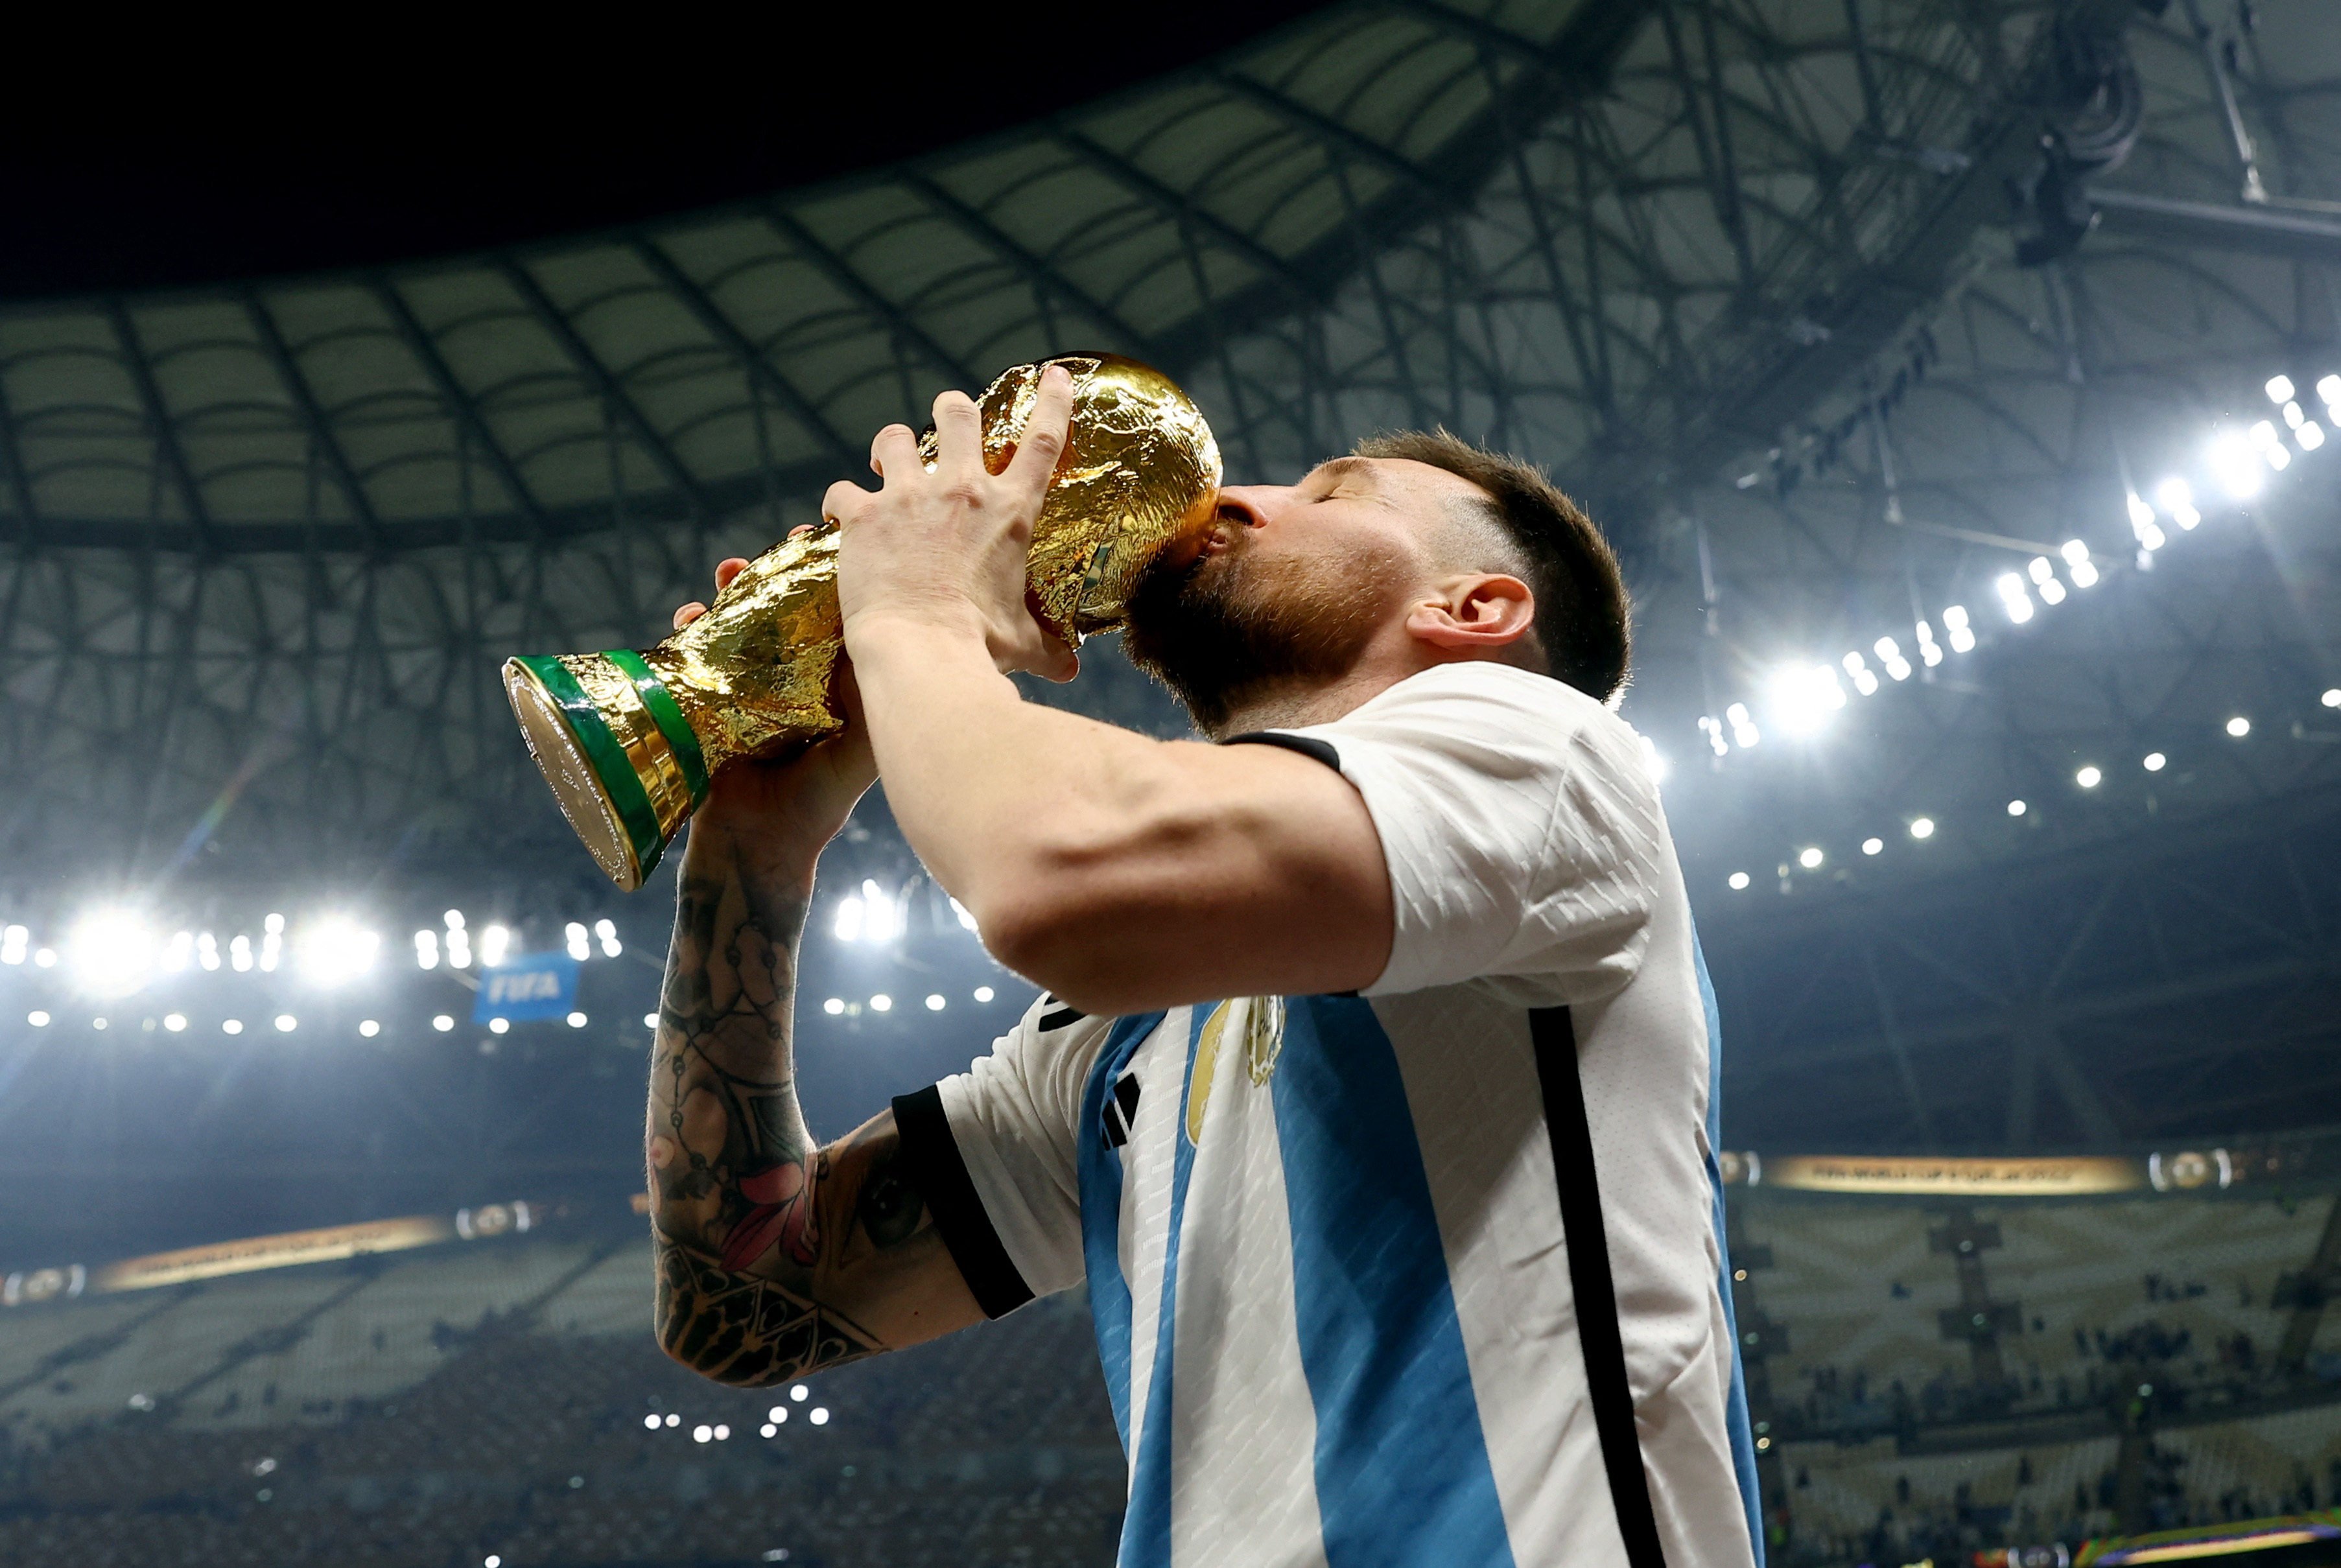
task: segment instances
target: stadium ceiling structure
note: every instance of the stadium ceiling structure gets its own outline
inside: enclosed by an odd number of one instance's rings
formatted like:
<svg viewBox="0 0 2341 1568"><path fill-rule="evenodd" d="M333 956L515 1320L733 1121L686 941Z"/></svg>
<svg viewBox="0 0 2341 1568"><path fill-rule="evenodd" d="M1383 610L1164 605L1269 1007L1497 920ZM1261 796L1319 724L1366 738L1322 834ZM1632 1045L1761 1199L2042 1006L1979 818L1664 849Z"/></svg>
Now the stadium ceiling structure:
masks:
<svg viewBox="0 0 2341 1568"><path fill-rule="evenodd" d="M761 548L863 464L870 433L1021 358L1093 345L1161 363L1198 393L1239 477L1286 478L1374 427L1443 423L1546 462L1611 527L1641 600L1639 678L1626 710L1672 766L1669 799L1726 998L1768 1020L1775 1051L1733 1067L1782 1136L1859 1117L1879 1144L2111 1141L2164 1131L2186 1081L2128 1026L2187 1014L2236 1051L2276 1043L2306 1075L2284 1098L2335 1088L2334 1025L2302 1002L2341 967L2326 892L2341 829L2334 486L2315 451L2240 502L2209 495L2203 443L2278 416L2262 384L2282 373L2307 390L2341 368L2341 34L2300 0L1352 0L1145 88L862 177L623 229L368 272L0 308L1 833L26 904L100 884L164 889L409 878L591 878L529 769L493 678L505 654L647 643L721 554ZM1780 671L1838 666L1851 650L1878 684L1804 743L1781 731ZM1157 723L1161 700L1111 660L1055 700ZM2007 1068L1949 1109L1940 1086L1983 1040ZM1968 609L1983 646L1918 667L1951 604ZM1956 958L1903 911L2017 945ZM1994 583L2012 572L2063 599L2013 625ZM2182 530L2157 481L2192 473L2205 521ZM2236 1126L2298 1113L2266 1097L2218 1113ZM2117 925L2147 960L2084 961Z"/></svg>

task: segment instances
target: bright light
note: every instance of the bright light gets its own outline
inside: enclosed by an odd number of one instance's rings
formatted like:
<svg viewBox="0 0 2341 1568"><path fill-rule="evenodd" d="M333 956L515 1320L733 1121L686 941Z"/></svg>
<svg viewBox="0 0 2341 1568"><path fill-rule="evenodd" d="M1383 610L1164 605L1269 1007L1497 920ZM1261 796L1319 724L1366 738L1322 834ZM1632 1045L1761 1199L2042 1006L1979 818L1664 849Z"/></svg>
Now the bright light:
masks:
<svg viewBox="0 0 2341 1568"><path fill-rule="evenodd" d="M443 923L448 931L461 931L466 929L466 921L463 913L456 909L449 909L443 915Z"/></svg>
<svg viewBox="0 0 2341 1568"><path fill-rule="evenodd" d="M471 967L473 960L473 950L468 931L461 927L448 930L445 939L446 960L451 968L464 968Z"/></svg>
<svg viewBox="0 0 2341 1568"><path fill-rule="evenodd" d="M2140 531L2153 524L2156 519L2153 508L2133 490L2126 494L2127 513L2135 531Z"/></svg>
<svg viewBox="0 0 2341 1568"><path fill-rule="evenodd" d="M571 958L581 962L588 960L591 956L588 930L583 923L570 922L564 926L564 938L566 952Z"/></svg>
<svg viewBox="0 0 2341 1568"><path fill-rule="evenodd" d="M1892 637L1881 637L1873 646L1873 650L1880 660L1891 678L1898 681L1907 680L1913 672L1912 667L1903 656L1898 643Z"/></svg>
<svg viewBox="0 0 2341 1568"><path fill-rule="evenodd" d="M2264 468L2247 438L2227 431L2212 438L2206 454L2211 470L2231 498L2241 501L2258 495L2264 484ZM2184 514L2173 508L2173 512L2185 527Z"/></svg>
<svg viewBox="0 0 2341 1568"><path fill-rule="evenodd" d="M449 1015L443 1014L433 1017L432 1027L438 1032L450 1032L454 1027L454 1019Z"/></svg>
<svg viewBox="0 0 2341 1568"><path fill-rule="evenodd" d="M655 1030L660 1026L660 1017L658 1013L652 1012L643 1015L643 1024L646 1028Z"/></svg>
<svg viewBox="0 0 2341 1568"><path fill-rule="evenodd" d="M2027 572L2034 582L2044 585L2055 580L2052 563L2046 556L2034 558L2027 565Z"/></svg>
<svg viewBox="0 0 2341 1568"><path fill-rule="evenodd" d="M1780 722L1793 733L1809 734L1818 729L1833 710L1844 708L1847 699L1835 670L1826 665L1793 665L1777 670L1770 683L1775 711Z"/></svg>
<svg viewBox="0 0 2341 1568"><path fill-rule="evenodd" d="M882 1013L890 1011L893 1004L891 996L882 993L872 997L868 1004L872 1011Z"/></svg>
<svg viewBox="0 0 2341 1568"><path fill-rule="evenodd" d="M274 972L283 953L284 941L282 915L272 914L267 917L268 924L264 926L264 932L258 954L258 968L263 972Z"/></svg>
<svg viewBox="0 0 2341 1568"><path fill-rule="evenodd" d="M1800 851L1798 858L1799 864L1806 869L1817 869L1823 864L1825 857L1823 852L1818 847L1807 847Z"/></svg>
<svg viewBox="0 0 2341 1568"><path fill-rule="evenodd" d="M2264 453L2280 446L2280 439L2272 422L2263 420L2254 423L2246 432L2248 439L2254 446Z"/></svg>
<svg viewBox="0 0 2341 1568"><path fill-rule="evenodd" d="M483 1558L483 1568L502 1568L502 1560L500 1555L492 1553Z"/></svg>
<svg viewBox="0 0 2341 1568"><path fill-rule="evenodd" d="M2331 688L2323 692L2320 698L2321 704L2328 708L2341 709L2341 688Z"/></svg>
<svg viewBox="0 0 2341 1568"><path fill-rule="evenodd" d="M361 1021L358 1026L358 1031L362 1037L370 1038L377 1037L381 1031L381 1026L377 1020L368 1018Z"/></svg>
<svg viewBox="0 0 2341 1568"><path fill-rule="evenodd" d="M292 1014L280 1014L274 1018L274 1026L280 1033L292 1033L298 1027L297 1018Z"/></svg>
<svg viewBox="0 0 2341 1568"><path fill-rule="evenodd" d="M2039 597L2048 606L2059 605L2067 596L2067 591L2062 583L2053 578L2039 586Z"/></svg>
<svg viewBox="0 0 2341 1568"><path fill-rule="evenodd" d="M440 961L439 938L435 929L424 928L414 932L413 943L418 968L428 970L436 968Z"/></svg>
<svg viewBox="0 0 2341 1568"><path fill-rule="evenodd" d="M52 1022L51 1015L45 1010L35 1009L27 1014L27 1023L33 1027L45 1027Z"/></svg>
<svg viewBox="0 0 2341 1568"><path fill-rule="evenodd" d="M1913 839L1922 840L1931 838L1936 829L1936 824L1932 819L1921 816L1911 820L1908 830Z"/></svg>
<svg viewBox="0 0 2341 1568"><path fill-rule="evenodd" d="M824 1014L832 1016L842 1015L845 1010L846 1004L842 998L829 997L822 1003Z"/></svg>
<svg viewBox="0 0 2341 1568"><path fill-rule="evenodd" d="M362 928L345 917L331 916L304 929L295 949L304 977L316 983L328 986L343 983L371 969L382 941L378 933Z"/></svg>
<svg viewBox="0 0 2341 1568"><path fill-rule="evenodd" d="M2297 402L2286 401L2280 412L2287 427L2296 431L2303 425L2306 417Z"/></svg>
<svg viewBox="0 0 2341 1568"><path fill-rule="evenodd" d="M2303 451L2316 451L2323 445L2326 438L2324 429L2314 421L2303 422L2296 431L2296 439Z"/></svg>
<svg viewBox="0 0 2341 1568"><path fill-rule="evenodd" d="M479 948L481 962L484 968L494 968L503 964L508 953L512 936L510 929L501 924L491 924L483 931Z"/></svg>
<svg viewBox="0 0 2341 1568"><path fill-rule="evenodd" d="M714 1435L717 1441L727 1441L732 1433L727 1424L717 1424L714 1428Z"/></svg>
<svg viewBox="0 0 2341 1568"><path fill-rule="evenodd" d="M2224 727L2226 733L2232 738L2242 739L2248 735L2251 729L2251 723L2248 718L2239 715L2229 719Z"/></svg>
<svg viewBox="0 0 2341 1568"><path fill-rule="evenodd" d="M713 1428L711 1424L702 1424L694 1426L692 1432L692 1437L695 1444L703 1444L710 1442L713 1435Z"/></svg>
<svg viewBox="0 0 2341 1568"><path fill-rule="evenodd" d="M2100 783L2103 776L2101 769L2094 765L2086 765L2077 770L2075 776L2077 784L2083 789L2093 789Z"/></svg>
<svg viewBox="0 0 2341 1568"><path fill-rule="evenodd" d="M790 1391L790 1398L795 1402L802 1403L809 1397L810 1390L808 1385L801 1383L792 1385Z"/></svg>
<svg viewBox="0 0 2341 1568"><path fill-rule="evenodd" d="M589 1021L587 1015L581 1011L573 1011L566 1016L566 1023L573 1028L584 1028Z"/></svg>
<svg viewBox="0 0 2341 1568"><path fill-rule="evenodd" d="M858 896L849 895L838 900L832 928L833 936L841 941L850 943L860 940L864 928L865 912L862 901Z"/></svg>
<svg viewBox="0 0 2341 1568"><path fill-rule="evenodd" d="M264 917L264 934L282 936L286 928L285 918L279 912L270 912Z"/></svg>
<svg viewBox="0 0 2341 1568"><path fill-rule="evenodd" d="M188 1021L184 1014L174 1012L164 1016L162 1021L164 1027L170 1032L183 1032L187 1027Z"/></svg>
<svg viewBox="0 0 2341 1568"><path fill-rule="evenodd" d="M2007 809L2007 814L2012 818L2021 818L2027 813L2027 805L2022 799L2009 800Z"/></svg>
<svg viewBox="0 0 2341 1568"><path fill-rule="evenodd" d="M767 1418L770 1422L776 1424L785 1422L789 1414L784 1405L776 1404L768 1410Z"/></svg>
<svg viewBox="0 0 2341 1568"><path fill-rule="evenodd" d="M174 934L165 947L161 960L161 967L167 972L183 972L190 967L194 954L194 939L193 932L183 930Z"/></svg>
<svg viewBox="0 0 2341 1568"><path fill-rule="evenodd" d="M2021 625L2034 617L2035 609L2023 578L2017 573L2009 572L1997 579L1995 587L2001 598L2006 614L2011 622Z"/></svg>
<svg viewBox="0 0 2341 1568"><path fill-rule="evenodd" d="M1725 719L1733 729L1733 741L1744 749L1755 748L1760 742L1760 734L1748 710L1744 703L1734 702L1726 709Z"/></svg>
<svg viewBox="0 0 2341 1568"><path fill-rule="evenodd" d="M676 1427L679 1424L679 1415L672 1414L667 1414L663 1419L663 1425L669 1428Z"/></svg>
<svg viewBox="0 0 2341 1568"><path fill-rule="evenodd" d="M2069 566L2068 571L2072 581L2077 588L2086 589L2095 586L2100 580L2100 574L2090 561L2085 559Z"/></svg>
<svg viewBox="0 0 2341 1568"><path fill-rule="evenodd" d="M825 1407L815 1407L809 1414L809 1419L813 1425L824 1425L829 1423L831 1412Z"/></svg>
<svg viewBox="0 0 2341 1568"><path fill-rule="evenodd" d="M654 1413L644 1417L643 1424L646 1430L657 1430L662 1424L660 1416Z"/></svg>
<svg viewBox="0 0 2341 1568"><path fill-rule="evenodd" d="M12 924L0 930L0 962L15 967L23 964L26 958L29 938L29 928L20 924Z"/></svg>
<svg viewBox="0 0 2341 1568"><path fill-rule="evenodd" d="M1653 782L1663 783L1670 770L1669 762L1648 736L1637 736L1647 770Z"/></svg>
<svg viewBox="0 0 2341 1568"><path fill-rule="evenodd" d="M2280 445L2268 450L2264 455L2269 466L2276 471L2281 471L2288 467L2292 460L2289 450Z"/></svg>
<svg viewBox="0 0 2341 1568"><path fill-rule="evenodd" d="M2329 405L2341 403L2341 375L2328 374L2316 382L2315 390L2321 400Z"/></svg>
<svg viewBox="0 0 2341 1568"><path fill-rule="evenodd" d="M215 971L220 968L221 960L217 941L213 932L204 931L198 935L196 944L197 961L205 971Z"/></svg>
<svg viewBox="0 0 2341 1568"><path fill-rule="evenodd" d="M941 994L929 994L925 999L925 1005L930 1011L940 1011L944 1009L947 1004L946 999Z"/></svg>
<svg viewBox="0 0 2341 1568"><path fill-rule="evenodd" d="M502 1035L509 1031L510 1022L507 1018L501 1017L493 1017L489 1020L488 1027L493 1034Z"/></svg>
<svg viewBox="0 0 2341 1568"><path fill-rule="evenodd" d="M2280 404L2287 402L2294 399L2296 392L2295 385L2288 376L2279 374L2271 378L2266 384L2265 390L2270 402Z"/></svg>
<svg viewBox="0 0 2341 1568"><path fill-rule="evenodd" d="M1733 891L1745 890L1750 884L1749 875L1744 871L1735 871L1727 879L1727 886Z"/></svg>
<svg viewBox="0 0 2341 1568"><path fill-rule="evenodd" d="M973 932L978 930L977 921L971 912L957 898L953 898L950 899L950 907L959 925L967 931Z"/></svg>
<svg viewBox="0 0 2341 1568"><path fill-rule="evenodd" d="M1945 608L1942 616L1947 630L1951 651L1962 653L1970 651L1975 648L1977 640L1971 627L1968 613L1962 605L1954 604Z"/></svg>
<svg viewBox="0 0 2341 1568"><path fill-rule="evenodd" d="M1881 838L1873 837L1864 839L1860 847L1861 852L1866 856L1875 856L1882 852L1884 842Z"/></svg>
<svg viewBox="0 0 2341 1568"><path fill-rule="evenodd" d="M773 1423L768 1422L759 1426L759 1435L768 1439L774 1437L777 1434L777 1425Z"/></svg>
<svg viewBox="0 0 2341 1568"><path fill-rule="evenodd" d="M58 956L53 948L44 947L35 949L33 955L33 961L35 966L42 968L54 968L58 961Z"/></svg>
<svg viewBox="0 0 2341 1568"><path fill-rule="evenodd" d="M863 939L873 943L891 942L903 936L906 924L906 912L900 898L889 897L874 879L864 879L861 888L861 900L863 907Z"/></svg>
<svg viewBox="0 0 2341 1568"><path fill-rule="evenodd" d="M142 987L150 978L158 956L158 945L154 935L133 912L116 909L98 911L84 918L73 930L66 943L67 962L77 986L93 995L113 997L127 995Z"/></svg>
<svg viewBox="0 0 2341 1568"><path fill-rule="evenodd" d="M994 1000L995 993L993 988L988 986L976 987L972 995L973 1000L980 1004L987 1004ZM2328 704L2340 706L2341 704Z"/></svg>
<svg viewBox="0 0 2341 1568"><path fill-rule="evenodd" d="M596 920L594 930L605 957L614 958L621 956L623 949L613 922L608 918Z"/></svg>
<svg viewBox="0 0 2341 1568"><path fill-rule="evenodd" d="M231 1036L241 1035L244 1027L242 1020L231 1017L224 1020L221 1027L224 1033Z"/></svg>
<svg viewBox="0 0 2341 1568"><path fill-rule="evenodd" d="M2143 759L2142 765L2148 772L2158 772L2167 766L2167 757L2159 751L2148 753Z"/></svg>

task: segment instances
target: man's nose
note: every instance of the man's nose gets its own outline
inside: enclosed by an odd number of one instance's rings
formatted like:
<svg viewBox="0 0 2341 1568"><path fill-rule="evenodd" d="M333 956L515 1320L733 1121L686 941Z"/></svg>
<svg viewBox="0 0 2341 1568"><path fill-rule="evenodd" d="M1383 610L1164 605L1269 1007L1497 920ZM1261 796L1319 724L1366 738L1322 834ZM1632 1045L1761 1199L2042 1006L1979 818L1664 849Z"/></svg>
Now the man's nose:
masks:
<svg viewBox="0 0 2341 1568"><path fill-rule="evenodd" d="M1266 525L1280 508L1281 501L1290 494L1290 487L1262 486L1230 486L1221 488L1218 498L1216 517L1219 521L1245 528L1259 528Z"/></svg>

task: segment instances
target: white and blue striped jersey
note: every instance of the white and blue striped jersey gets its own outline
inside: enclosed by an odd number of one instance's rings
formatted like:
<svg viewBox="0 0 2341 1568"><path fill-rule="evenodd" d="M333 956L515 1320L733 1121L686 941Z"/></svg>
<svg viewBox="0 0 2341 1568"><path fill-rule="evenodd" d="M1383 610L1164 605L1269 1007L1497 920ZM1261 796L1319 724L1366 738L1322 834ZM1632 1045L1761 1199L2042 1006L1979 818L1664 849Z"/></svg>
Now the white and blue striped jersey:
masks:
<svg viewBox="0 0 2341 1568"><path fill-rule="evenodd" d="M1231 999L1121 1019L1085 1017L1045 997L970 1071L896 1103L907 1155L925 1169L936 1223L988 1313L1086 1282L1107 1382L1131 1470L1123 1567L1610 1564L1628 1561L1592 1412L1559 1182L1529 1009L1569 1009L1639 1455L1669 1568L1745 1568L1753 1562L1753 1474L1727 1287L1714 1155L1718 1032L1679 871L1637 737L1598 703L1559 682L1499 665L1465 662L1413 676L1332 723L1261 739L1307 750L1342 770L1369 805L1389 866L1398 928L1386 973L1361 995Z"/></svg>

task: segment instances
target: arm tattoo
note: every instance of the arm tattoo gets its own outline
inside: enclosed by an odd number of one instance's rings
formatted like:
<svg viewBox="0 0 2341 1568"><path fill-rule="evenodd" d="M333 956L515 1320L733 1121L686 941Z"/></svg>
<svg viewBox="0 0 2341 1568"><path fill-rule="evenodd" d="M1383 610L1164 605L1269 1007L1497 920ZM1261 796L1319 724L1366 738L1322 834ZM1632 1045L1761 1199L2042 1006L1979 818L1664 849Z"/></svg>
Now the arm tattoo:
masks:
<svg viewBox="0 0 2341 1568"><path fill-rule="evenodd" d="M656 1272L655 1331L670 1355L718 1382L766 1385L890 1347L868 1318L942 1250L921 1196L901 1166L891 1115L829 1149L814 1147L795 1096L791 1043L796 947L805 917L805 893L763 887L734 863L703 868L686 860L651 1073L647 1139Z"/></svg>

